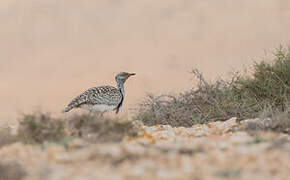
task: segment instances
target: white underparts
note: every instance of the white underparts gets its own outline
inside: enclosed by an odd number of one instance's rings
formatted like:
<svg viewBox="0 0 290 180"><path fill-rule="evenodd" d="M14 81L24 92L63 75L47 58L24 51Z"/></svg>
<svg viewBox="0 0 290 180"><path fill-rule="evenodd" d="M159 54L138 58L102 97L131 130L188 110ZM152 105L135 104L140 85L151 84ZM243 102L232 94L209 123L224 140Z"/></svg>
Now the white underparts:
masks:
<svg viewBox="0 0 290 180"><path fill-rule="evenodd" d="M117 107L114 105L105 105L101 104L93 105L83 104L85 105L81 105L81 108L89 111L99 111L103 112L104 111L112 110Z"/></svg>

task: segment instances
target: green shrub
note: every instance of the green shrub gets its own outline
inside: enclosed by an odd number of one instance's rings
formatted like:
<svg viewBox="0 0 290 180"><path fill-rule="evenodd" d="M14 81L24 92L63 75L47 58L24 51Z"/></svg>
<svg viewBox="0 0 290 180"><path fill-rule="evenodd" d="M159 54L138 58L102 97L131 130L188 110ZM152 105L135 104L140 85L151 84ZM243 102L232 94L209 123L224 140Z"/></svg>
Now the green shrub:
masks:
<svg viewBox="0 0 290 180"><path fill-rule="evenodd" d="M290 49L283 49L283 47L279 47L274 54L275 55L272 63L268 63L264 61L254 64L253 73L250 77L239 73L234 73L230 81L224 80L218 80L213 83L206 81L201 73L195 68L192 73L198 81L197 87L188 91L180 93L179 95L166 95L156 96L149 94L146 98L139 106L138 112L135 119L140 120L146 125L164 124L168 124L172 126L183 126L187 127L200 123L204 123L221 120L226 120L232 117L237 117L239 121L245 119L257 117L264 111L265 107L269 107L283 111L290 97Z"/></svg>
<svg viewBox="0 0 290 180"><path fill-rule="evenodd" d="M259 103L265 105L284 111L287 103L290 99L290 47L286 50L281 46L274 52L275 57L272 63L268 63L263 61L259 63L255 63L254 67L254 71L252 77L243 77L239 78L236 82L239 88L235 89L235 93L241 98L245 98L245 96L249 96L254 99Z"/></svg>

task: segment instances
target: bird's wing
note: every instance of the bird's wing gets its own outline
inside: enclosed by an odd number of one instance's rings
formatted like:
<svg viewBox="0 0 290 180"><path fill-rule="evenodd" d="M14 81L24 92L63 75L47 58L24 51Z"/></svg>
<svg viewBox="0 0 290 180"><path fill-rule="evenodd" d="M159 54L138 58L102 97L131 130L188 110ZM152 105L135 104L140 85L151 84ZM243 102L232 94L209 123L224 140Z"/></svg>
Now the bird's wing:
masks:
<svg viewBox="0 0 290 180"><path fill-rule="evenodd" d="M121 102L122 98L122 94L121 93L117 88L110 86L99 86L101 87L97 87L89 89L86 91L85 91L87 99L86 103L93 104L102 104L113 105L117 105Z"/></svg>

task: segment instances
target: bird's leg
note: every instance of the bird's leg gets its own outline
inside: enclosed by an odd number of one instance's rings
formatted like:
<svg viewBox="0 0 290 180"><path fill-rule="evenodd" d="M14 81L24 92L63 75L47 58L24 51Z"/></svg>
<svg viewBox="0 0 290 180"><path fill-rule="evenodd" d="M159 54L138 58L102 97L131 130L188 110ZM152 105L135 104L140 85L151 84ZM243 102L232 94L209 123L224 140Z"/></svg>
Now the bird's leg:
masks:
<svg viewBox="0 0 290 180"><path fill-rule="evenodd" d="M93 110L91 109L89 109L89 116L94 116L95 115Z"/></svg>
<svg viewBox="0 0 290 180"><path fill-rule="evenodd" d="M107 111L103 111L100 113L100 117L103 117L105 112Z"/></svg>

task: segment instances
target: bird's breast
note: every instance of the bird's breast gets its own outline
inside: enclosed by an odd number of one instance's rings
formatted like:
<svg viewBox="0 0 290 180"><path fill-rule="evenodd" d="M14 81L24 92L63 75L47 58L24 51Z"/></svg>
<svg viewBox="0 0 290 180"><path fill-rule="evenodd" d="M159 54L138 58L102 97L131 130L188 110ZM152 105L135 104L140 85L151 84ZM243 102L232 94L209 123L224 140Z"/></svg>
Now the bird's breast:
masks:
<svg viewBox="0 0 290 180"><path fill-rule="evenodd" d="M99 111L103 112L104 111L112 110L117 106L115 105L111 105L99 104L93 105L85 104L81 106L81 108L89 111Z"/></svg>

